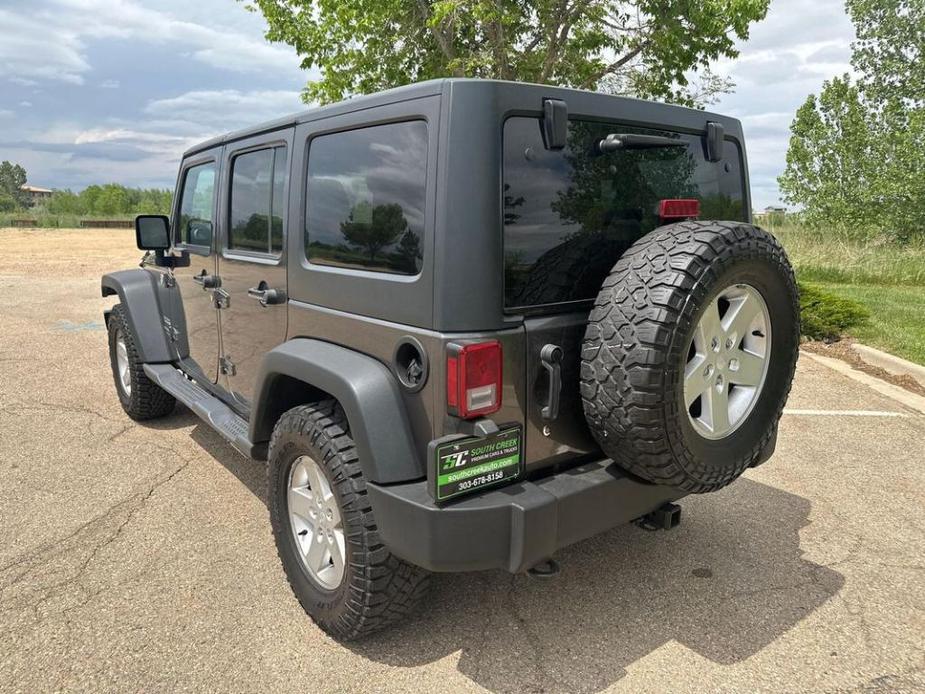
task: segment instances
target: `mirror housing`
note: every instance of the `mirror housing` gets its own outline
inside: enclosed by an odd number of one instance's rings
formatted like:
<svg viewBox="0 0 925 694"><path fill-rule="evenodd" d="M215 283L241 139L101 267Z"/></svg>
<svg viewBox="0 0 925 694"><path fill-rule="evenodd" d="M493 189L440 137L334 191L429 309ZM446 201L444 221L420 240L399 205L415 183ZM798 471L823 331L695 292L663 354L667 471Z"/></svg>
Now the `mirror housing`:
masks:
<svg viewBox="0 0 925 694"><path fill-rule="evenodd" d="M138 215L135 220L136 245L139 249L144 250L164 251L170 247L169 218L163 215Z"/></svg>

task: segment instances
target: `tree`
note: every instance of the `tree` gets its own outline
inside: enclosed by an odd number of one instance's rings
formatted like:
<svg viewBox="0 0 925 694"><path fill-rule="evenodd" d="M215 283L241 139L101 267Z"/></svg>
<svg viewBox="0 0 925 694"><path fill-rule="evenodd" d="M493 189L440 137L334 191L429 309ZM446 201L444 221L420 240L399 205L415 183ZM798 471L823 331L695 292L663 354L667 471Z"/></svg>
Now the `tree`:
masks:
<svg viewBox="0 0 925 694"><path fill-rule="evenodd" d="M925 0L847 0L847 8L854 24L857 38L853 46L852 64L862 76L862 88L873 101L883 103L893 100L905 101L908 105L920 107L925 103Z"/></svg>
<svg viewBox="0 0 925 694"><path fill-rule="evenodd" d="M9 161L3 161L0 165L0 196L13 201L13 207L25 207L28 203L28 196L21 188L27 183L27 174L25 169L21 165L13 163ZM5 206L10 206L8 201Z"/></svg>
<svg viewBox="0 0 925 694"><path fill-rule="evenodd" d="M728 91L732 84L709 71L711 60L736 56L735 39L746 39L750 24L765 17L770 0L633 0L401 0L251 0L248 9L261 11L269 24L267 39L291 45L302 58L302 69L320 68L321 78L308 84L302 96L306 101L333 102L357 93L367 93L425 79L450 76L495 78L554 84L690 103L703 103L719 92ZM690 86L689 75L696 70L701 79Z"/></svg>
<svg viewBox="0 0 925 694"><path fill-rule="evenodd" d="M791 127L791 138L786 159L788 166L778 181L786 201L804 206L804 220L813 227L836 223L857 228L866 228L875 216L871 206L871 178L876 175L873 146L874 135L869 126L869 113L856 86L852 85L848 75L826 82L819 97L811 94L798 111Z"/></svg>
<svg viewBox="0 0 925 694"><path fill-rule="evenodd" d="M855 84L846 76L826 82L818 98L811 96L797 114L793 124L786 170L779 180L786 201L803 206L806 220L815 225L832 225L886 233L901 240L925 236L925 157L925 31L925 0L847 0L847 7L856 28L857 40L852 45L852 64L858 76Z"/></svg>
<svg viewBox="0 0 925 694"><path fill-rule="evenodd" d="M345 239L352 245L366 250L369 254L370 261L374 262L377 254L384 248L393 244L409 226L400 205L394 203L372 206L369 202L361 201L354 206L349 215L348 219L340 224L341 231Z"/></svg>

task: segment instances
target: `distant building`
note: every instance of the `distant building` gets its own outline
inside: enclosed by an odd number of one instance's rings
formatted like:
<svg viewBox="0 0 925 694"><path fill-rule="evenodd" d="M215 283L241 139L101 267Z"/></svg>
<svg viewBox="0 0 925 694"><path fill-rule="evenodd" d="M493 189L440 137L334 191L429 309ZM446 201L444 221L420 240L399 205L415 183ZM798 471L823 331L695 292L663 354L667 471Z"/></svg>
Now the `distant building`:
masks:
<svg viewBox="0 0 925 694"><path fill-rule="evenodd" d="M28 194L29 198L29 206L32 207L44 202L52 196L53 190L30 185L27 184L20 187L22 191Z"/></svg>
<svg viewBox="0 0 925 694"><path fill-rule="evenodd" d="M788 208L780 206L767 206L763 212L763 214L786 214Z"/></svg>

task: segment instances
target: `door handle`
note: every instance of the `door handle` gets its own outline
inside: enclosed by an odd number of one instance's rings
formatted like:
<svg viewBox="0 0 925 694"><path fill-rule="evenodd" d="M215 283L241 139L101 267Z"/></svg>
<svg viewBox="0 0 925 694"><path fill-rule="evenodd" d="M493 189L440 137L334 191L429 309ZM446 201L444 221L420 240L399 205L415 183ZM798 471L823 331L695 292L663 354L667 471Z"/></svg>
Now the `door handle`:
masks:
<svg viewBox="0 0 925 694"><path fill-rule="evenodd" d="M249 288L247 292L249 297L257 299L262 306L275 305L281 304L286 302L287 298L286 294L284 290L268 288L265 282L261 282L257 287Z"/></svg>
<svg viewBox="0 0 925 694"><path fill-rule="evenodd" d="M553 344L547 344L541 349L540 360L548 375L548 395L547 404L541 408L541 416L544 421L553 421L558 417L561 388L561 368L562 348Z"/></svg>
<svg viewBox="0 0 925 694"><path fill-rule="evenodd" d="M199 275L194 275L192 279L204 289L213 289L218 287L221 285L220 276L207 274L204 269Z"/></svg>

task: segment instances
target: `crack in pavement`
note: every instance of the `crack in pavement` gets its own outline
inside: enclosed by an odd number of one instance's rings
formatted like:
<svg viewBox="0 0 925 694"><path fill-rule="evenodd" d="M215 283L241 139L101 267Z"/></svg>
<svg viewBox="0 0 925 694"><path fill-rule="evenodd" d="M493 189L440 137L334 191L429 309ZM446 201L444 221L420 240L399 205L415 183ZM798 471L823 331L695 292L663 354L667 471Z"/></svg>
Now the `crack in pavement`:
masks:
<svg viewBox="0 0 925 694"><path fill-rule="evenodd" d="M42 596L31 605L33 612L41 619L39 612L40 607L55 596L60 589L77 583L101 551L116 541L132 520L159 488L175 479L193 461L183 458L184 462L169 473L157 480L145 490L137 492L111 506L103 513L86 522L62 539L51 541L0 568L0 575L23 565L25 570L17 574L13 579L0 584L0 599L9 590L53 560L60 561L62 555L71 551L70 547L62 550L60 546L82 535L93 535L99 526L103 526L117 514L125 512L125 516L114 530L101 542L94 545L86 559L81 563L76 572L44 589ZM78 550L85 549L81 541L75 544ZM81 584L80 589L87 592Z"/></svg>

